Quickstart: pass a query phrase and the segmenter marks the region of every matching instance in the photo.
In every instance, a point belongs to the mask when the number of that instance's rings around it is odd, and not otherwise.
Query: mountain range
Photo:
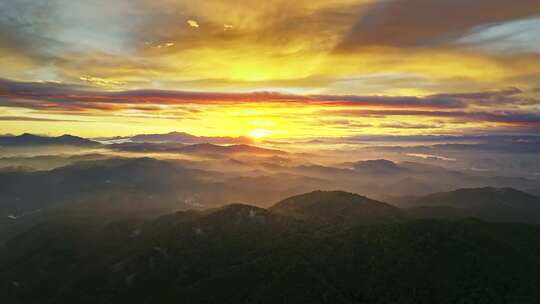
[[[0,295],[9,303],[168,303],[187,301],[191,303],[420,303],[534,303],[540,296],[540,227],[535,225],[491,223],[471,219],[455,220],[417,220],[404,218],[405,211],[355,194],[338,191],[315,191],[283,200],[268,209],[242,204],[233,204],[211,209],[182,211],[147,220],[121,220],[103,225],[95,224],[96,219],[84,219],[65,216],[41,223],[13,237],[0,248]]]
[[[351,158],[324,158],[237,143],[193,143],[178,141],[133,141],[102,144],[68,136],[54,137],[24,135],[10,137],[1,151],[22,150],[30,154],[5,154],[0,160],[0,301],[8,303],[214,303],[536,303],[540,295],[540,197],[535,196],[538,183],[536,179],[511,176],[484,175],[421,162],[395,161],[380,158],[343,162]],[[76,153],[33,154],[44,151],[65,151],[64,146],[76,147]],[[186,134],[173,134],[176,139]]]
[[[159,213],[195,208],[211,208],[233,202],[245,202],[267,207],[278,199],[316,189],[330,190],[330,185],[339,187],[340,183],[332,180],[332,176],[336,179],[347,178],[351,183],[349,187],[363,188],[360,179],[369,178],[364,187],[368,189],[376,186],[378,182],[393,178],[384,173],[379,177],[373,173],[360,175],[354,170],[319,167],[299,167],[276,173],[238,173],[214,171],[198,164],[172,160],[161,160],[150,158],[108,158],[100,159],[98,154],[73,158],[78,162],[49,170],[37,171],[20,167],[0,171],[0,217],[14,216],[19,218],[37,211],[54,207],[89,208],[93,210],[127,210],[144,213],[150,210]],[[465,189],[449,192],[408,197],[394,197],[390,203],[422,217],[476,217],[481,219],[503,221],[540,222],[538,197],[513,189],[488,188]],[[320,205],[308,196],[305,200],[314,206],[310,208],[317,212],[324,212],[326,205]],[[233,146],[232,151],[253,151],[258,154],[262,149],[240,146],[241,150]],[[343,209],[336,217],[350,215],[361,219],[362,215]],[[416,166],[401,167],[397,170],[409,172],[424,171]],[[379,210],[375,208],[362,216],[371,219]],[[370,199],[351,196],[348,201],[355,202]],[[35,161],[52,161],[41,157]],[[234,161],[231,166],[243,166]]]
[[[171,133],[159,134],[143,134],[135,135],[128,138],[133,142],[152,142],[156,143],[171,142],[175,142],[187,144],[207,143],[220,144],[251,144],[254,142],[252,140],[246,137],[219,137],[197,136],[184,132],[169,132]]]
[[[215,137],[197,136],[182,132],[172,132],[163,134],[143,134],[125,137],[113,138],[113,142],[119,140],[122,142],[163,144],[164,143],[196,144],[235,145],[246,145],[253,144],[252,140],[246,137]],[[79,146],[85,147],[96,146],[100,145],[99,141],[84,138],[67,134],[55,137],[53,136],[47,136],[26,133],[19,135],[0,135],[0,146],[11,147],[27,146],[54,145]],[[98,139],[105,142],[111,139],[107,138]]]
[[[455,218],[472,217],[492,221],[540,223],[540,198],[536,196],[510,188],[504,188],[482,187],[484,188],[464,189],[460,189],[448,192],[437,193],[421,197],[413,198],[408,198],[401,202],[401,206],[406,206],[410,207],[408,210],[417,216],[425,218],[447,218],[451,217]]]
[[[174,142],[170,143],[147,143],[149,142],[139,143],[127,142],[125,143],[121,143],[108,145],[107,148],[114,150],[128,152],[151,153],[166,153],[211,154],[239,154],[243,153],[258,154],[263,154],[282,155],[287,154],[287,152],[279,150],[263,148],[244,144],[228,145],[218,145],[209,143],[189,144],[178,143]]]
[[[95,147],[100,145],[98,142],[87,139],[80,137],[69,135],[64,135],[56,137],[41,136],[26,133],[18,136],[0,136],[0,146],[7,147],[21,147],[44,146],[50,145],[63,146]]]

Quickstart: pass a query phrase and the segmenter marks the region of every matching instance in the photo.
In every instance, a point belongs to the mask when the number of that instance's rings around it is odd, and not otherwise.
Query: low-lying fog
[[[0,224],[6,232],[12,223],[30,222],[44,212],[69,212],[86,216],[90,213],[104,217],[123,215],[149,217],[180,210],[210,208],[233,203],[242,203],[267,207],[287,197],[316,190],[344,190],[400,206],[415,197],[462,188],[487,187],[510,187],[538,195],[540,191],[538,142],[470,142],[466,143],[444,142],[345,142],[318,140],[297,142],[271,141],[248,144],[242,143],[216,144],[170,141],[157,141],[145,142],[126,140],[100,143],[78,138],[69,138],[71,145],[25,145],[25,140],[17,139],[15,146],[4,145],[1,149],[0,166]]]

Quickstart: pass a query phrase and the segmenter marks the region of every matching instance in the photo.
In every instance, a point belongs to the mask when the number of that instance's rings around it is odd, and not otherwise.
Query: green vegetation
[[[0,251],[0,295],[10,303],[323,303],[536,303],[540,296],[540,225],[491,223],[475,220],[408,220],[400,209],[350,193],[317,191],[287,199],[268,209],[236,204],[206,211],[186,211],[167,215],[151,221],[125,220],[102,226],[67,215],[38,225],[8,241]],[[376,221],[359,216],[363,211],[377,217]]]

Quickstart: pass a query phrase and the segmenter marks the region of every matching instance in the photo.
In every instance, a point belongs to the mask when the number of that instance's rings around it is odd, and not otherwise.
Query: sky
[[[0,134],[20,134],[25,132],[50,135],[72,134],[89,137],[182,131],[202,136],[250,136],[254,138],[284,138],[347,137],[363,135],[460,135],[483,134],[537,134],[540,129],[540,0],[296,0],[207,0],[203,1],[143,0],[0,0]]]

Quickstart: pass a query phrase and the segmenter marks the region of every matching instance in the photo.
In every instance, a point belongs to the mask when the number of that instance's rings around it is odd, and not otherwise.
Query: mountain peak
[[[190,134],[189,133],[176,131],[175,131],[173,131],[166,134],[171,135],[185,135],[194,136]]]
[[[46,136],[39,135],[28,133],[24,133],[18,136],[12,136],[10,137],[19,138],[23,138],[27,139],[32,138],[49,138]]]
[[[80,137],[69,134],[64,134],[60,136],[57,138],[72,139],[83,139]]]
[[[326,222],[330,222],[341,225],[349,225],[395,221],[401,217],[401,213],[399,209],[382,202],[376,201],[360,195],[343,191],[321,191],[320,190],[291,197],[284,200],[271,207],[270,211],[277,213],[294,217],[305,220],[312,220]]]

